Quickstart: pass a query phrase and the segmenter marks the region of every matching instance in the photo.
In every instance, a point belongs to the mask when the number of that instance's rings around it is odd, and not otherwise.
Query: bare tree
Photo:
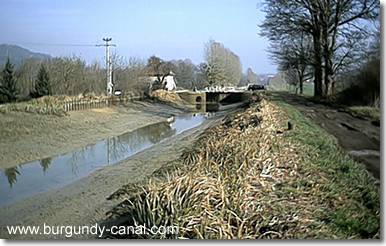
[[[209,80],[207,76],[207,64],[203,62],[199,64],[197,68],[197,73],[195,77],[195,87],[198,89],[204,88],[210,85]]]
[[[312,63],[314,70],[315,96],[327,96],[333,93],[333,89],[335,82],[334,77],[337,70],[347,64],[347,60],[354,57],[352,55],[356,47],[353,43],[358,43],[365,35],[365,22],[362,20],[371,20],[377,17],[379,10],[379,0],[295,0],[291,1],[281,0],[266,0],[263,11],[267,13],[266,18],[262,26],[262,34],[268,37],[271,42],[276,43],[281,40],[290,39],[302,33],[308,34],[313,39],[313,59]],[[352,44],[348,43],[354,39],[355,40]]]
[[[300,34],[302,35],[294,37],[291,39],[286,39],[279,42],[281,43],[274,43],[270,45],[270,52],[273,59],[278,65],[280,71],[287,71],[296,72],[296,80],[291,83],[297,88],[299,88],[299,93],[303,95],[303,82],[310,78],[311,74],[310,72],[311,68],[312,60],[312,43],[309,37],[303,33]]]
[[[124,91],[145,91],[148,86],[144,80],[145,72],[145,65],[146,65],[144,61],[138,58],[134,57],[130,57],[128,60],[114,67],[114,80],[117,88]]]
[[[196,85],[196,75],[198,71],[197,67],[194,65],[190,59],[184,59],[186,60],[182,60],[172,61],[175,70],[172,72],[175,72],[176,76],[175,78],[178,85],[178,86],[183,87],[188,89],[192,89],[197,86]]]
[[[39,67],[42,62],[40,59],[32,58],[23,61],[20,66],[16,73],[19,83],[20,94],[21,98],[27,98],[31,94],[30,93],[34,88],[34,82],[37,76],[38,71]]]
[[[54,58],[47,62],[46,65],[47,69],[50,74],[52,93],[55,95],[74,95],[91,93],[104,93],[105,87],[105,77],[104,72],[99,64],[95,63],[90,66],[87,66],[86,62],[79,57],[74,56],[72,57],[62,57]]]
[[[230,85],[236,85],[240,82],[242,75],[242,68],[240,60],[238,56],[234,53],[228,49],[224,47],[221,43],[210,40],[205,46],[205,51],[206,71],[207,77],[210,84],[221,85],[229,84]]]
[[[162,83],[164,81],[165,77],[169,75],[170,71],[172,71],[174,67],[173,63],[164,61],[160,58],[155,56],[151,56],[148,60],[146,67],[146,68],[148,75],[155,76],[157,77],[158,82]]]
[[[252,68],[248,68],[246,72],[246,76],[247,84],[262,84],[262,83],[259,77],[256,73],[253,72]]]

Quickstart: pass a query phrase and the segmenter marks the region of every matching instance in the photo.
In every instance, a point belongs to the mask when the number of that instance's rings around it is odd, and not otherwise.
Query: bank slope
[[[110,219],[120,219],[120,225],[130,226],[146,224],[150,229],[153,225],[162,226],[178,225],[179,233],[165,234],[120,235],[108,235],[108,237],[161,238],[250,239],[334,239],[379,238],[380,221],[379,216],[380,211],[379,188],[376,181],[365,169],[342,152],[337,146],[335,139],[302,115],[290,105],[262,100],[245,111],[228,117],[222,124],[207,131],[197,142],[195,149],[186,151],[181,161],[159,172],[145,184],[122,189],[118,193],[128,198],[112,211]]]

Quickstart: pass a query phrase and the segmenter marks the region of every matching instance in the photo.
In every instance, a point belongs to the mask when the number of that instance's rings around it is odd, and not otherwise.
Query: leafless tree
[[[115,88],[122,90],[126,92],[139,91],[145,91],[148,86],[145,80],[145,65],[146,65],[144,61],[140,59],[135,57],[131,57],[127,60],[120,57],[113,62],[113,72],[114,82]]]
[[[33,90],[34,84],[35,79],[36,79],[40,64],[42,63],[42,61],[38,59],[31,58],[23,61],[16,73],[16,75],[18,79],[19,85],[18,83],[21,98],[27,98],[32,90]]]
[[[240,59],[237,55],[227,48],[225,48],[223,44],[210,40],[205,46],[205,51],[206,71],[207,77],[210,84],[221,85],[229,84],[230,85],[236,85],[240,82],[242,75],[242,68],[241,64]]]
[[[188,89],[194,89],[195,86],[196,88],[197,76],[198,68],[193,63],[190,59],[187,59],[183,60],[171,61],[174,65],[175,79],[178,86],[181,87]]]
[[[175,68],[174,67],[173,63],[166,61],[165,61],[160,58],[155,56],[151,56],[148,60],[146,67],[146,68],[148,75],[157,77],[158,82],[162,83],[164,81],[165,77],[169,75],[170,71],[171,71]]]
[[[356,58],[352,56],[356,47],[354,44],[359,42],[366,34],[366,24],[365,20],[372,20],[378,16],[379,12],[379,0],[295,0],[291,1],[283,0],[265,0],[263,11],[267,14],[264,22],[261,26],[263,30],[261,34],[269,38],[272,43],[277,43],[282,40],[295,37],[304,32],[312,38],[313,48],[313,59],[312,63],[314,71],[315,93],[316,96],[329,96],[333,91],[335,81],[334,79],[336,71],[346,65],[348,59]],[[350,44],[349,42],[355,40]]]
[[[290,82],[297,88],[299,88],[299,93],[303,95],[303,82],[311,77],[311,71],[312,58],[312,43],[309,37],[302,32],[300,35],[291,39],[287,39],[283,40],[278,43],[272,43],[270,46],[270,51],[272,59],[278,64],[280,71],[291,71],[291,75],[295,71],[297,79]]]

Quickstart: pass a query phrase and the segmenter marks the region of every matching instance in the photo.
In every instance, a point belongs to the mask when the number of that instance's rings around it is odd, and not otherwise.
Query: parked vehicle
[[[122,91],[120,90],[115,90],[114,93],[115,96],[121,96],[122,95]]]
[[[247,90],[251,91],[260,90],[265,90],[265,86],[263,85],[254,84],[250,84],[250,86],[249,84]]]

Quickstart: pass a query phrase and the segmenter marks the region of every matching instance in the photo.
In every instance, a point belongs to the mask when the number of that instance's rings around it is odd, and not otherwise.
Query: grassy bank
[[[324,210],[321,217],[336,233],[339,238],[375,238],[379,237],[379,232],[380,220],[379,216],[380,210],[379,189],[375,180],[364,168],[346,155],[339,149],[335,138],[328,134],[309,120],[302,116],[302,114],[292,107],[287,104],[281,103],[280,105],[297,125],[298,129],[290,134],[289,138],[305,147],[302,155],[306,158],[302,164],[303,170],[307,170],[312,174],[313,172],[318,173],[324,177],[324,182],[320,182],[320,199],[330,205],[329,208]]]
[[[380,109],[375,107],[365,106],[351,106],[353,107],[348,107],[347,111],[352,115],[355,117],[358,117],[371,120],[373,121],[377,121],[379,122],[381,117],[380,116]]]
[[[27,101],[17,102],[12,103],[0,104],[0,114],[4,114],[12,112],[20,112],[36,114],[47,115],[65,116],[66,112],[64,109],[64,105],[69,102],[77,101],[81,100],[86,101],[97,100],[95,101],[107,100],[109,97],[102,95],[96,95],[91,93],[85,95],[81,94],[77,96],[66,96],[62,95],[48,96],[44,96],[39,98],[33,99]]]
[[[37,114],[55,115],[60,116],[64,116],[65,114],[63,107],[62,101],[64,97],[47,96],[37,99],[33,99],[29,101],[13,103],[9,103],[0,105],[0,114],[4,114],[12,112],[21,112]]]
[[[178,225],[179,235],[153,235],[153,237],[222,239],[226,238],[257,239],[277,238],[281,239],[296,238],[322,238],[326,239],[371,238],[379,238],[379,214],[380,208],[379,193],[376,182],[362,167],[339,150],[334,139],[287,104],[281,103],[275,104],[264,100],[258,104],[253,105],[244,112],[229,117],[222,124],[211,129],[199,139],[194,150],[189,150],[183,155],[183,159],[158,173],[147,183],[138,187],[126,187],[119,191],[119,195],[125,194],[129,198],[114,210],[112,217],[125,218],[124,225],[145,224],[150,227],[154,225]]]

